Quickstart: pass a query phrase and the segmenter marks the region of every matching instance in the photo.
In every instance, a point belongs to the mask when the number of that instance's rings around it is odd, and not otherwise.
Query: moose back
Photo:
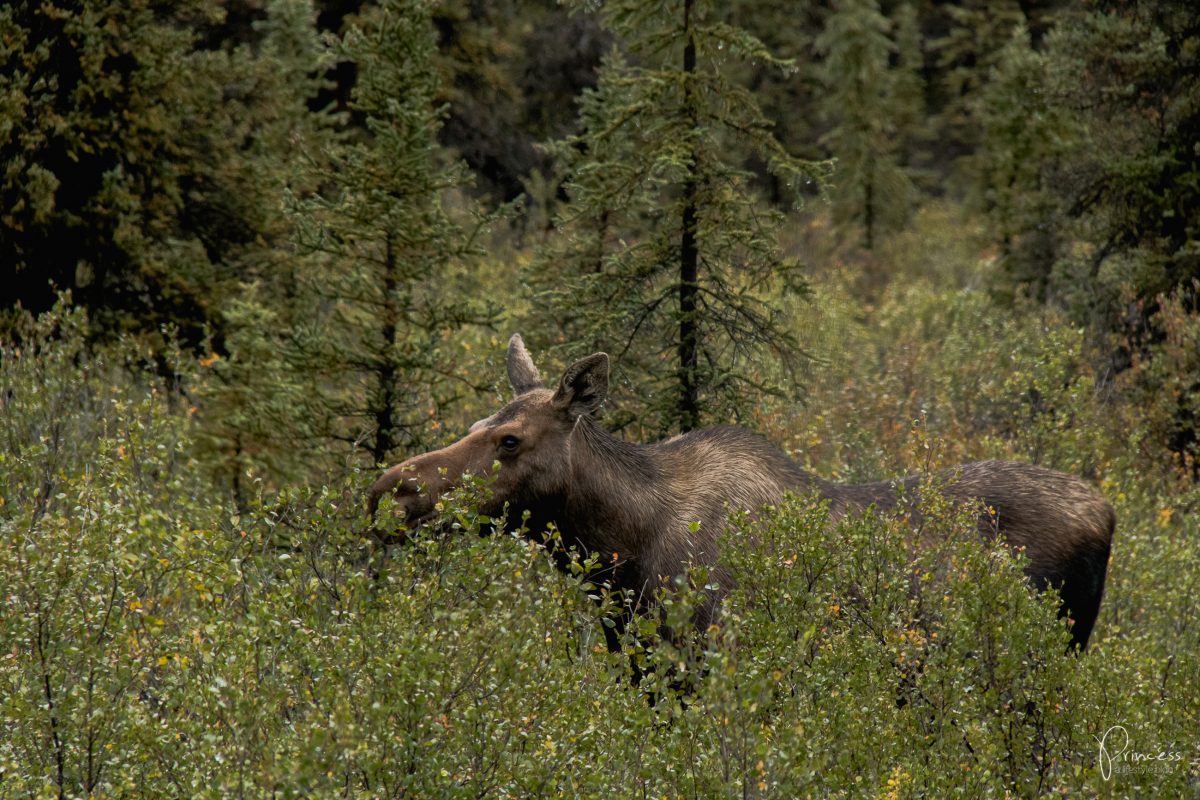
[[[437,497],[460,484],[465,476],[489,476],[492,480],[483,513],[499,517],[508,506],[507,519],[520,521],[527,512],[529,531],[540,531],[553,522],[568,545],[603,555],[604,579],[618,589],[629,590],[645,611],[658,587],[693,564],[709,565],[717,589],[695,620],[700,631],[707,628],[733,581],[718,562],[720,534],[732,509],[754,511],[779,502],[787,492],[814,492],[828,501],[833,518],[853,510],[894,508],[901,495],[911,496],[923,477],[854,485],[834,484],[806,472],[770,443],[743,428],[723,426],[694,431],[652,444],[634,444],[614,438],[592,417],[607,395],[609,358],[600,352],[570,364],[554,389],[545,386],[519,334],[508,345],[507,370],[516,397],[493,415],[475,423],[464,438],[444,448],[416,456],[388,470],[370,489],[369,508],[373,516],[383,495],[394,493],[397,511],[411,527],[436,516]],[[945,496],[979,506],[981,533],[999,533],[1010,546],[1025,549],[1028,576],[1038,589],[1057,589],[1062,599],[1060,614],[1072,619],[1072,643],[1085,648],[1100,607],[1115,522],[1113,507],[1080,479],[1038,466],[1004,461],[968,462],[939,474],[937,481]]]

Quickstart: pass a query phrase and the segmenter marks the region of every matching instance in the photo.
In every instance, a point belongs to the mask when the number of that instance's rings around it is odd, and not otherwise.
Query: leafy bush
[[[368,535],[361,500],[369,475],[354,475],[336,486],[251,495],[241,508],[208,486],[190,452],[198,418],[178,390],[139,370],[135,349],[87,350],[79,317],[55,312],[2,353],[0,569],[0,796],[323,796],[394,797],[667,796],[1019,796],[1159,793],[1178,797],[1196,789],[1194,723],[1200,715],[1200,636],[1194,625],[1200,582],[1195,515],[1179,513],[1195,497],[1172,499],[1122,473],[1106,479],[1121,520],[1101,622],[1086,656],[1069,655],[1053,597],[1032,593],[1012,552],[977,539],[973,525],[933,494],[922,498],[925,522],[915,530],[900,519],[863,515],[831,527],[821,504],[804,496],[731,526],[727,560],[740,581],[718,625],[701,637],[656,638],[660,622],[680,632],[705,594],[702,571],[661,598],[663,616],[633,625],[620,654],[606,652],[598,607],[617,602],[598,587],[556,569],[548,552],[526,538],[491,534],[466,495],[445,500],[444,525],[387,548]],[[1114,742],[1104,774],[1096,741],[1117,724],[1130,736],[1123,761]],[[1123,773],[1134,753],[1167,753],[1157,772]],[[631,658],[650,670],[639,688],[629,678]]]

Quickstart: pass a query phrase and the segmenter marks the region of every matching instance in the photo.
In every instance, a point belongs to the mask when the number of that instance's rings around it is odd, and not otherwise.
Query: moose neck
[[[690,557],[702,562],[715,556],[717,540],[731,508],[757,512],[762,506],[779,502],[788,490],[825,489],[825,483],[807,474],[778,449],[750,431],[727,426],[700,430],[651,445],[637,445],[617,440],[588,417],[580,419],[570,437],[570,466],[561,519],[556,520],[561,530],[588,550],[639,560],[647,567],[657,564],[667,551],[673,553],[676,562]]]
[[[668,479],[650,446],[634,444],[617,439],[589,417],[580,417],[570,437],[570,473],[563,505],[563,519],[557,520],[562,531],[588,550],[601,553],[607,560],[615,552],[622,558],[640,558],[644,549],[650,545],[656,532],[670,525],[676,498],[672,496]]]

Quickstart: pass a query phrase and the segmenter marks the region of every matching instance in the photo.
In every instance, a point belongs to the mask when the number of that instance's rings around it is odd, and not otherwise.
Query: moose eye
[[[520,439],[511,435],[505,435],[500,441],[500,449],[511,452],[516,450],[520,443]]]

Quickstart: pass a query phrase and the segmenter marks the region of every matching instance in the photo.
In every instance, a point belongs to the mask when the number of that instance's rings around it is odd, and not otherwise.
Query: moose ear
[[[564,373],[552,401],[555,406],[565,410],[573,417],[594,413],[608,396],[609,358],[605,352],[590,355],[570,365]]]
[[[539,372],[524,344],[522,337],[518,334],[514,334],[510,339],[507,352],[507,370],[510,383],[516,395],[521,395],[531,390],[542,386]]]

